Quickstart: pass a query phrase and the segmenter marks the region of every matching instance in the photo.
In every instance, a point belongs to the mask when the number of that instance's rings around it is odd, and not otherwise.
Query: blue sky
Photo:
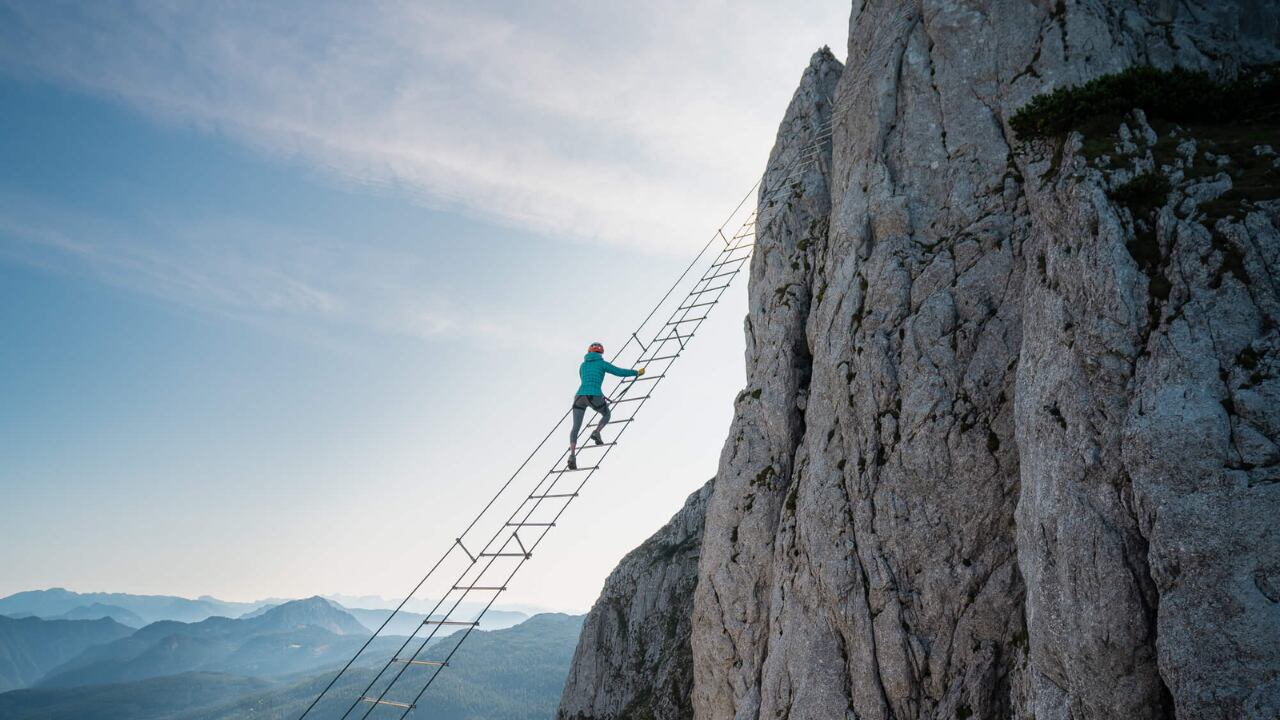
[[[0,3],[0,481],[1,594],[41,586],[251,598],[332,593],[399,595],[564,408],[586,340],[620,341],[760,172],[786,102],[812,50],[841,38],[848,8],[830,1],[775,9],[768,3],[520,3],[472,7],[463,3]],[[522,578],[510,601],[573,610],[586,609],[612,565],[671,515],[685,496],[712,474],[742,375],[743,288],[738,288],[593,487]]]

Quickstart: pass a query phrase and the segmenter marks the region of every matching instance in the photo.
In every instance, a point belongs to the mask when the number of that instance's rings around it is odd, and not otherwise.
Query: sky
[[[839,2],[362,2],[0,2],[0,546],[0,595],[37,588],[212,596],[235,600],[329,594],[403,596],[563,412],[576,388],[576,367],[589,340],[617,347],[762,172],[779,120],[811,53],[823,45],[841,48],[849,8]],[[744,282],[731,291],[636,423],[504,598],[505,603],[584,612],[618,560],[663,524],[714,471],[736,394],[743,386]]]

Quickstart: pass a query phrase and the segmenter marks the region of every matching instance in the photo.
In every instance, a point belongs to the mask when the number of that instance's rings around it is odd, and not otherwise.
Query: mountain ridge
[[[133,629],[108,618],[92,620],[45,620],[33,617],[17,619],[0,616],[0,692],[27,686],[35,682],[53,668],[79,655],[90,647],[115,641],[132,633]]]
[[[52,669],[34,685],[39,688],[66,687],[134,681],[186,671],[224,672],[243,669],[246,661],[265,674],[295,672],[329,662],[353,652],[370,634],[356,619],[329,601],[318,596],[279,605],[258,616],[241,619],[213,617],[194,623],[165,620],[150,624],[125,637],[108,644],[90,648],[75,658]]]
[[[24,613],[46,618],[58,616],[73,611],[82,606],[98,604],[122,608],[137,615],[145,624],[166,619],[195,622],[217,615],[233,617],[255,609],[269,601],[242,603],[218,600],[207,595],[197,599],[166,595],[139,595],[127,593],[97,592],[81,593],[57,587],[48,589],[17,592],[0,599],[0,615]]]
[[[146,624],[137,614],[123,607],[95,602],[87,605],[78,606],[67,612],[49,619],[80,620],[95,619],[106,617],[129,627],[139,628]]]
[[[10,720],[79,720],[90,716],[98,720],[232,720],[251,716],[263,720],[294,720],[350,656],[345,654],[319,666],[266,677],[254,677],[253,657],[240,657],[241,662],[227,664],[238,672],[185,671],[161,676],[96,685],[39,688],[0,693],[0,716]],[[434,716],[443,720],[471,720],[479,716],[491,720],[524,720],[539,712],[549,715],[555,708],[583,618],[561,614],[540,614],[517,626],[495,631],[473,631],[464,651],[459,652],[428,698]],[[399,645],[399,637],[389,644],[374,648],[333,691],[319,709],[323,713],[340,714],[369,681],[374,668],[379,667]],[[425,658],[442,658],[452,650],[452,644],[430,647],[421,655]],[[252,642],[267,642],[289,636],[281,633],[258,635]],[[457,640],[465,630],[441,639],[442,644]],[[328,633],[321,628],[310,627],[305,632]],[[406,682],[406,692],[416,686]]]

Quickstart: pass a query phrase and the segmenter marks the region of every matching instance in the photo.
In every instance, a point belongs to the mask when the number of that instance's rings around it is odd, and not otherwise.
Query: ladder
[[[757,182],[612,358],[615,363],[630,367],[646,367],[646,375],[617,380],[609,393],[612,416],[602,433],[603,444],[583,443],[598,423],[599,413],[586,420],[576,440],[579,468],[567,469],[568,447],[556,455],[547,444],[564,435],[571,411],[567,411],[397,607],[306,708],[299,720],[310,715],[409,601],[433,578],[442,573],[454,579],[443,586],[437,602],[419,626],[379,668],[340,716],[366,718],[380,708],[404,718],[418,708],[420,701],[485,615],[514,579],[612,452],[736,278],[748,264],[755,247],[757,210],[745,211],[748,200],[761,188]],[[793,182],[816,164],[820,169],[824,145],[831,139],[831,119],[814,129],[813,141],[796,152],[776,185],[761,192],[758,207],[766,207],[794,191]],[[443,628],[455,628],[456,641],[442,658],[425,658],[422,653],[438,639]],[[548,469],[538,474],[527,472],[535,460],[556,457]],[[467,613],[465,602],[481,605],[479,613]]]

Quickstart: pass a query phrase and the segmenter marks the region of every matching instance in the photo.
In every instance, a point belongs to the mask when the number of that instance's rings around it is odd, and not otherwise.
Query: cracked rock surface
[[[706,505],[715,481],[710,481],[687,499],[683,508],[661,529],[623,559],[607,580],[601,595],[586,618],[557,715],[557,720],[610,720],[628,718],[651,720],[686,720],[691,717],[692,663],[690,644],[690,619]]]
[[[1007,120],[1035,95],[1139,64],[1187,67],[1230,78],[1244,66],[1280,60],[1280,6],[1264,2],[983,2],[866,0],[854,4],[844,65],[825,50],[814,55],[787,110],[762,184],[746,331],[747,375],[707,507],[690,622],[693,716],[704,720],[952,718],[1086,718],[1275,719],[1280,708],[1280,200],[1237,188],[1272,166],[1258,141],[1232,151],[1231,138],[1153,123],[1136,111],[1106,137],[1104,156],[1093,156],[1082,134],[1026,143],[1015,137]],[[1170,191],[1150,211],[1114,201],[1116,188],[1147,172],[1166,176]],[[811,163],[795,167],[829,123],[834,129]]]

